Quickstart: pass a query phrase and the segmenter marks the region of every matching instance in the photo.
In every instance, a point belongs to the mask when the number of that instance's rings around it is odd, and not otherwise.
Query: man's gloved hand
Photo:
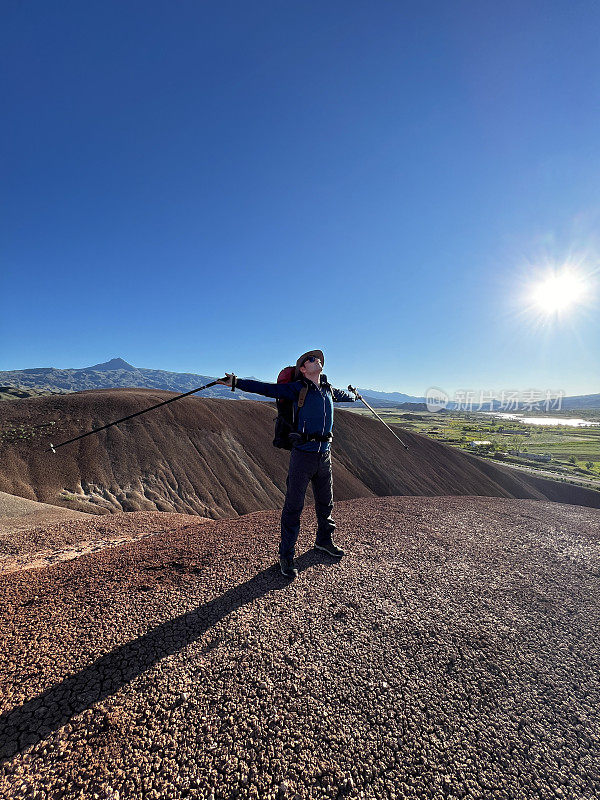
[[[232,387],[233,383],[233,378],[236,376],[232,373],[225,373],[226,376],[226,380],[218,380],[217,383],[225,386]]]

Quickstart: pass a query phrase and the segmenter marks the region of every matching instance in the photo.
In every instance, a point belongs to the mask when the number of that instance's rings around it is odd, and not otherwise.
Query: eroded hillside
[[[163,511],[196,514],[216,518],[282,507],[289,454],[272,446],[275,404],[245,400],[239,402],[191,396],[59,449],[56,454],[47,451],[51,441],[56,444],[172,397],[172,393],[147,389],[107,389],[0,403],[0,491],[76,510],[102,514],[117,511]],[[544,499],[600,507],[600,493],[515,472],[465,454],[420,435],[404,431],[403,436],[411,448],[406,452],[379,421],[336,409],[333,451],[335,496],[337,500],[384,495],[476,495]]]

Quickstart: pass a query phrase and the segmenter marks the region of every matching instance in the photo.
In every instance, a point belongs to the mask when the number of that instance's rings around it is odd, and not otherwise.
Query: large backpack
[[[273,444],[276,447],[284,449],[291,450],[294,445],[288,436],[296,432],[297,420],[294,416],[294,404],[292,400],[285,398],[277,398],[276,401],[278,415],[275,422],[275,433]],[[277,383],[289,383],[295,381],[295,367],[291,366],[286,366],[279,374]],[[304,385],[300,391],[298,399],[298,410],[302,407],[304,403],[308,389],[308,385],[301,376],[298,380],[302,380]]]
[[[328,434],[322,437],[317,434],[311,435],[309,439],[307,434],[301,434],[297,432],[297,419],[294,415],[294,404],[292,400],[284,398],[277,398],[276,402],[278,413],[275,423],[275,433],[273,445],[279,448],[292,450],[294,443],[311,440],[318,441],[332,441],[332,435]],[[295,366],[286,366],[279,374],[277,383],[289,383],[297,380],[301,381],[303,385],[299,393],[297,404],[298,410],[303,407],[309,386],[304,376],[295,377]],[[322,381],[321,386],[326,388],[331,394],[333,390],[325,375],[322,375]]]

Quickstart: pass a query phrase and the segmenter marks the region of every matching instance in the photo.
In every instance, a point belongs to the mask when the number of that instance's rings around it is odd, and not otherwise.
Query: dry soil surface
[[[21,525],[15,528],[10,520],[0,520],[0,575],[34,567],[39,567],[76,558],[86,553],[94,552],[175,529],[182,531],[191,525],[195,527],[204,522],[204,518],[180,513],[140,512],[118,513],[100,516],[64,510],[18,498],[14,498],[30,505],[53,509],[58,512],[55,517],[46,515],[50,524],[40,525],[40,516],[45,516],[43,512],[32,513],[26,517],[20,518]],[[63,510],[65,518],[59,522],[53,521],[60,518]]]
[[[1,640],[0,645],[0,795],[15,798],[342,798],[595,798],[600,796],[600,569],[600,510],[529,500],[475,497],[390,497],[353,500],[336,504],[337,540],[347,551],[340,561],[313,549],[314,513],[307,508],[297,550],[298,579],[289,583],[275,565],[280,513],[266,510],[235,519],[169,525],[163,533],[39,569],[24,570],[0,577]]]
[[[58,522],[64,520],[85,519],[87,515],[83,513],[51,505],[30,500],[0,491],[0,543],[10,539],[15,533]]]

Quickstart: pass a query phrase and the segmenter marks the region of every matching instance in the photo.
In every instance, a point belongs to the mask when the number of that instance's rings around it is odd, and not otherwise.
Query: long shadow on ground
[[[187,613],[163,623],[151,631],[110,651],[76,674],[65,679],[34,698],[0,716],[0,762],[36,744],[69,722],[71,718],[111,695],[162,659],[181,650],[204,634],[213,626],[233,611],[271,592],[284,588],[290,581],[282,575],[278,563],[258,573],[249,580],[232,588],[220,596]],[[322,562],[333,563],[338,560],[312,550],[295,559],[295,566],[301,571]]]

